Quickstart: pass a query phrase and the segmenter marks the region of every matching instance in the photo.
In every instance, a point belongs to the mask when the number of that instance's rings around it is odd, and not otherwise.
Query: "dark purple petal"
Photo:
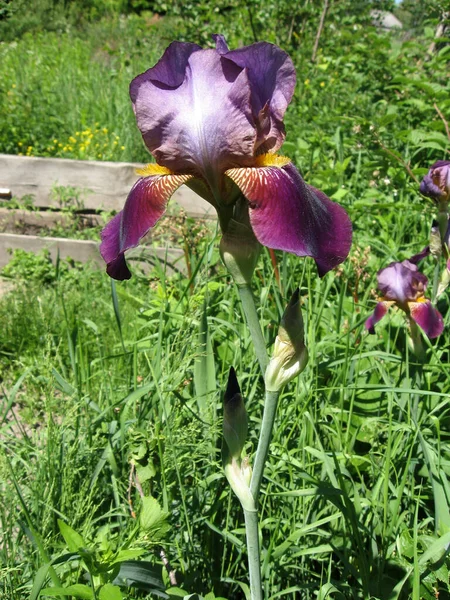
[[[216,45],[216,50],[220,55],[225,54],[230,51],[229,50],[227,43],[223,35],[219,34],[213,34],[212,37],[213,38]]]
[[[389,308],[395,302],[391,301],[382,301],[377,303],[377,304],[372,315],[366,320],[365,327],[370,334],[375,334],[375,324],[379,322],[386,314]]]
[[[291,162],[290,163],[283,167],[261,167],[232,169],[226,173],[238,186],[249,202],[250,221],[256,237],[263,245],[293,253],[299,256],[310,256],[314,258],[321,276],[347,258],[351,244],[352,230],[350,219],[343,208],[329,199],[324,193],[306,184]]]
[[[426,300],[421,302],[412,302],[408,303],[411,317],[422,329],[430,339],[440,336],[444,328],[444,322],[442,317],[438,310],[434,308],[430,301]]]
[[[423,293],[426,288],[428,281],[427,277],[418,271],[416,265],[407,260],[400,262],[394,262],[378,272],[377,276],[378,280],[378,286],[384,297],[388,300],[392,300],[401,304],[410,301],[416,300],[419,296],[423,296]]]
[[[129,279],[131,275],[124,258],[124,252],[130,248],[137,246],[141,239],[156,223],[165,212],[167,201],[177,188],[192,177],[188,175],[157,175],[139,179],[130,191],[123,210],[112,219],[101,232],[102,242],[100,246],[100,252],[107,265],[107,272],[112,278],[120,280]]]
[[[422,251],[415,255],[410,258],[409,257],[409,262],[415,265],[416,265],[425,258],[430,255],[430,246],[426,246]]]
[[[423,179],[420,185],[420,192],[424,195],[432,198],[436,200],[450,200],[450,161],[438,161],[431,166],[427,175]]]
[[[140,87],[143,83],[151,80],[154,84],[174,89],[180,86],[185,79],[188,62],[191,55],[195,52],[202,51],[201,47],[195,44],[191,43],[173,42],[168,46],[163,55],[156,65],[134,79],[132,81],[130,85],[130,96],[134,105]]]
[[[233,166],[251,164],[255,149],[256,128],[250,104],[250,88],[246,70],[224,57],[214,50],[200,50],[194,45],[172,44],[157,65],[135,79],[130,88],[138,125],[146,144],[158,163],[174,171],[194,172],[202,175],[208,182],[213,191],[217,190],[219,174]],[[173,68],[173,76],[168,76]]]
[[[291,101],[294,91],[296,78],[294,65],[289,55],[276,46],[265,42],[259,42],[246,47],[230,51],[224,55],[238,66],[247,69],[251,90],[251,103],[258,130],[257,146],[260,152],[276,152],[281,146],[285,138],[284,126],[282,121],[287,107]]]

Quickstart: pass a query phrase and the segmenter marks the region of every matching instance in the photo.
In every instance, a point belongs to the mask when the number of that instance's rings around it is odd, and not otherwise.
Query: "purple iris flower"
[[[129,193],[123,210],[111,220],[103,230],[100,251],[107,264],[107,274],[116,279],[128,279],[131,275],[124,258],[124,252],[137,244],[164,214],[168,200],[179,186],[186,184],[213,205],[217,210],[222,231],[226,232],[238,199],[245,197],[251,226],[256,237],[261,244],[303,256],[313,256],[321,276],[343,261],[349,252],[352,234],[351,223],[344,209],[332,201],[322,192],[306,184],[290,160],[276,154],[285,139],[283,118],[295,88],[295,71],[291,58],[277,46],[262,42],[230,51],[223,36],[215,35],[216,48],[203,50],[197,44],[173,42],[156,65],[134,79],[130,86],[130,95],[139,128],[146,146],[157,161],[138,172],[141,176]]]
[[[377,276],[379,289],[383,295],[382,299],[378,302],[373,313],[367,320],[365,326],[369,333],[375,333],[374,325],[384,317],[390,306],[395,304],[420,326],[429,338],[436,338],[442,333],[444,325],[442,316],[429,300],[423,296],[428,283],[427,277],[418,271],[416,264],[412,260],[416,262],[425,256],[426,250],[409,260],[394,262],[378,272]]]
[[[420,192],[424,195],[432,198],[438,201],[450,201],[450,161],[436,161],[430,168],[427,175],[423,179],[420,185]]]

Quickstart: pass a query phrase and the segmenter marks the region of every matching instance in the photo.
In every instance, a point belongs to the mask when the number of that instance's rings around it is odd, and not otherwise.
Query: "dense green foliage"
[[[298,73],[297,92],[286,118],[287,140],[282,151],[293,158],[307,180],[346,206],[354,224],[354,248],[346,264],[319,281],[310,261],[277,253],[277,272],[265,251],[253,281],[268,348],[272,345],[286,300],[298,285],[303,299],[310,361],[304,373],[283,392],[263,487],[261,519],[266,598],[425,598],[450,598],[448,578],[450,443],[448,332],[432,343],[424,339],[428,360],[420,365],[410,351],[405,315],[393,311],[370,337],[363,324],[374,305],[377,269],[410,256],[426,245],[435,206],[418,194],[418,181],[433,161],[449,156],[450,142],[445,126],[450,114],[449,47],[442,39],[433,53],[427,53],[440,12],[436,2],[418,17],[410,1],[411,32],[388,33],[371,26],[369,10],[379,4],[344,1],[330,4],[315,61],[311,61],[322,5],[314,2],[157,2],[89,0],[70,4],[40,0],[34,13],[25,13],[22,2],[0,2],[0,29],[8,40],[0,44],[0,152],[108,160],[147,160],[127,96],[130,78],[153,64],[171,39],[189,39],[206,45],[212,32],[225,32],[231,47],[263,38],[280,44],[292,54]],[[235,291],[219,262],[216,239],[202,237],[191,257],[192,277],[166,275],[164,266],[116,286],[102,273],[65,262],[54,267],[46,256],[17,255],[4,274],[15,281],[15,290],[0,299],[1,338],[0,455],[0,594],[9,599],[37,598],[43,588],[89,584],[101,589],[99,600],[114,599],[116,585],[132,581],[134,559],[146,560],[147,588],[122,587],[125,598],[153,597],[171,586],[160,553],[162,548],[176,572],[178,588],[208,597],[245,598],[247,575],[242,513],[224,478],[220,461],[221,400],[230,365],[236,368],[250,420],[249,455],[254,451],[262,403],[258,366]],[[444,293],[438,304],[449,328],[449,301]],[[433,280],[433,262],[430,258],[422,270]],[[181,591],[171,590],[169,598],[184,597]],[[150,8],[164,15],[156,19],[146,10]]]

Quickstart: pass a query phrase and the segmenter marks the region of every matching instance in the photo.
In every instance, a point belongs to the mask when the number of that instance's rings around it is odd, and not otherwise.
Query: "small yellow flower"
[[[53,143],[56,144],[58,143],[58,140],[57,139],[53,139]]]
[[[125,146],[122,145],[121,148],[121,150],[125,150]]]
[[[69,137],[69,142],[72,144],[76,143],[77,139],[72,136]]]
[[[325,87],[325,82],[322,81],[320,84],[320,87]]]
[[[304,82],[305,87],[306,86],[309,86],[310,82],[309,78],[308,80],[307,78]]]
[[[76,131],[75,135],[78,136],[80,135],[80,132],[78,131]]]
[[[102,130],[103,133],[106,134],[108,133],[108,130],[105,126]]]
[[[23,144],[20,140],[18,143],[19,148],[20,147],[24,146],[23,145]]]
[[[16,84],[12,84],[12,87],[13,89],[16,88]]]
[[[114,146],[118,144],[117,140],[114,140],[113,144]]]
[[[58,147],[60,148],[64,145],[62,143],[58,143]]]

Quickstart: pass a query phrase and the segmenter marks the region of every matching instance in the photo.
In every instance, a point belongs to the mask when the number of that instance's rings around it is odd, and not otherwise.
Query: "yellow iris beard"
[[[287,157],[274,154],[265,153],[256,157],[254,167],[276,167],[280,168],[290,163],[291,159]],[[136,169],[137,174],[143,177],[154,176],[173,175],[174,173],[169,169],[154,163],[150,163],[144,167]]]
[[[159,165],[155,163],[151,163],[142,168],[136,169],[136,173],[141,176],[144,177],[152,176],[173,175],[173,172],[169,169],[165,167]]]
[[[274,154],[263,154],[255,157],[255,167],[278,167],[280,168],[290,163],[291,159],[287,157]]]

